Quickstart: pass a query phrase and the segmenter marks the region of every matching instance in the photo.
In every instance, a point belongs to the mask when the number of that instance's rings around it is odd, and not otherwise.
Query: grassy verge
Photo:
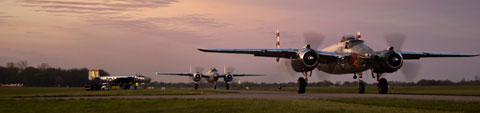
[[[35,97],[59,97],[82,96],[119,96],[142,95],[193,95],[210,94],[229,93],[233,93],[232,91],[228,91],[202,90],[180,89],[173,89],[161,90],[157,89],[147,90],[144,89],[140,90],[122,90],[100,91],[86,91],[82,88],[57,88],[35,87],[25,87],[23,88],[0,88],[0,98],[12,98]]]
[[[396,86],[389,88],[389,93],[394,94],[406,94],[427,95],[448,95],[469,96],[480,96],[480,86],[402,86],[394,87]],[[307,93],[357,93],[357,87],[307,87]],[[367,86],[366,89],[365,93],[372,94],[377,94],[378,92],[377,88],[372,86]],[[296,91],[296,87],[285,87],[281,89],[283,90],[281,91],[292,91],[292,92]],[[276,88],[249,88],[252,90],[279,90]]]
[[[386,107],[390,107],[401,108],[410,109],[435,110],[439,111],[458,112],[479,113],[480,111],[480,102],[454,102],[450,101],[430,100],[424,100],[402,99],[397,99],[375,98],[338,98],[336,99],[328,99],[329,101],[350,104],[355,104],[371,106]]]
[[[427,113],[456,112],[480,112],[480,103],[468,102],[458,102],[436,101],[419,100],[397,99],[343,99],[299,100],[273,100],[251,99],[112,99],[90,100],[43,100],[27,99],[25,100],[10,100],[0,101],[0,111],[7,113],[38,112],[58,113],[69,112],[87,112],[91,113],[100,112],[106,112],[113,113],[120,112],[124,113],[149,112],[161,112],[174,113],[178,112],[185,113],[201,113],[226,112],[233,113],[256,112],[276,113],[281,112],[317,112],[334,113],[357,112],[369,112],[408,113],[414,113],[418,112]]]

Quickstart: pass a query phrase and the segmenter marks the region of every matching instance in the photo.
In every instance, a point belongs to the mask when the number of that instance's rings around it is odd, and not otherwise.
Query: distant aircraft
[[[154,74],[159,75],[170,75],[187,76],[192,77],[192,78],[195,82],[195,89],[198,89],[198,83],[202,78],[206,78],[209,83],[213,83],[213,88],[216,89],[216,84],[219,78],[223,78],[224,82],[225,81],[227,91],[229,88],[229,82],[231,82],[232,81],[234,77],[247,76],[262,76],[264,75],[256,74],[235,74],[231,72],[227,72],[226,68],[224,66],[224,73],[222,74],[220,74],[216,68],[212,68],[205,74],[202,73],[197,70],[197,72],[193,73],[191,67],[190,68],[190,72],[188,73],[161,73],[157,72]]]
[[[386,36],[387,43],[390,45],[386,50],[374,51],[361,40],[360,32],[357,32],[357,36],[350,35],[346,35],[341,38],[340,42],[321,50],[316,50],[323,37],[322,35],[314,34],[312,35],[304,34],[307,45],[300,49],[284,48],[280,48],[279,33],[277,29],[277,37],[276,48],[270,49],[198,49],[199,51],[206,52],[245,54],[253,54],[254,56],[265,57],[272,57],[277,58],[277,63],[280,58],[290,59],[290,63],[294,71],[303,73],[303,77],[298,78],[297,83],[297,93],[304,93],[307,83],[308,77],[312,75],[312,71],[316,68],[321,71],[332,74],[344,74],[353,73],[353,78],[356,79],[359,73],[359,84],[358,93],[364,93],[365,89],[365,85],[362,79],[362,71],[371,70],[372,77],[377,79],[377,86],[380,94],[386,94],[388,91],[388,81],[380,76],[384,73],[390,73],[395,72],[403,66],[405,60],[412,60],[427,57],[470,57],[479,56],[479,54],[453,53],[437,52],[410,51],[396,50],[396,49],[400,48],[406,37],[400,33],[390,34]],[[312,47],[309,45],[312,44],[318,43]]]
[[[134,86],[136,89],[136,85],[139,83],[149,83],[151,80],[151,78],[141,75],[119,75],[101,76],[99,74],[99,70],[90,70],[89,73],[89,80],[91,80],[93,85],[90,86],[96,90],[100,89],[97,87],[105,87],[105,84],[112,85],[117,85],[121,87],[123,89],[128,89],[132,86]]]

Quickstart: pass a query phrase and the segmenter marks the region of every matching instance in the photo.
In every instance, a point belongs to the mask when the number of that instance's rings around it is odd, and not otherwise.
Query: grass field
[[[159,89],[145,90],[146,89],[138,90],[122,90],[100,91],[86,91],[82,88],[65,88],[45,87],[25,87],[21,88],[0,88],[0,98],[11,98],[34,97],[58,97],[81,96],[117,96],[140,95],[192,95],[207,94],[230,93],[234,93],[231,91],[224,91],[220,90],[216,91],[212,90],[204,90],[182,89],[168,89],[164,91]]]
[[[382,98],[342,98],[324,99],[302,100],[274,100],[252,99],[104,99],[94,100],[82,99],[78,100],[58,99],[20,99],[26,97],[77,96],[99,96],[122,95],[192,95],[205,94],[232,93],[232,91],[216,90],[167,89],[166,91],[156,89],[154,90],[125,90],[103,91],[84,91],[83,88],[49,88],[26,87],[22,88],[0,88],[0,112],[4,113],[41,112],[55,113],[72,112],[107,112],[111,113],[124,112],[132,113],[141,112],[162,112],[173,113],[177,112],[188,113],[199,113],[230,112],[234,113],[251,112],[265,112],[269,113],[288,112],[319,112],[334,113],[357,112],[378,112],[401,113],[413,113],[417,112],[428,113],[455,112],[480,113],[480,102],[466,102],[427,100],[400,99]],[[463,87],[459,86],[436,86],[434,87],[395,87],[391,93],[414,94],[458,95],[472,95],[479,96],[479,90],[480,86]],[[322,92],[323,93],[356,93],[356,87],[309,87],[307,91],[310,93]],[[376,93],[376,87],[367,87],[367,93]],[[274,88],[253,88],[256,90],[278,90]],[[284,90],[291,91],[295,91],[295,88],[284,88]]]
[[[53,113],[75,112],[104,113],[118,113],[157,112],[174,113],[178,112],[185,113],[214,113],[218,112],[222,113],[263,112],[271,113],[300,112],[318,112],[333,113],[356,112],[372,112],[381,113],[385,112],[392,113],[413,113],[417,112],[428,113],[457,112],[477,113],[480,112],[480,102],[460,102],[438,101],[399,99],[383,99],[379,98],[363,99],[354,99],[344,98],[342,99],[299,100],[273,100],[251,99],[111,99],[89,100],[39,100],[35,99],[13,100],[6,99],[0,101],[0,111],[6,113],[38,112]]]
[[[470,96],[480,96],[480,86],[401,86],[397,87],[392,87],[389,91],[390,94],[406,94],[427,95],[449,95]],[[306,93],[357,93],[357,87],[307,87]],[[378,92],[377,88],[372,86],[367,86],[366,89],[365,93],[373,94],[377,94]],[[252,90],[279,90],[276,88],[249,88]],[[284,87],[286,88],[282,88],[282,90],[287,91],[292,91],[292,92],[296,91],[296,87]]]

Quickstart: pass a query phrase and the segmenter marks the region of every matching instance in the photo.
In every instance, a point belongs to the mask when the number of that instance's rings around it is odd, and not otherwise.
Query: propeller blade
[[[313,69],[312,77],[309,78],[313,80],[311,81],[321,82],[330,78],[330,75],[329,74],[322,71],[314,70]]]
[[[231,67],[227,67],[226,70],[227,72],[234,73],[235,69],[236,68]]]
[[[293,69],[291,65],[291,60],[290,59],[281,60],[283,61],[282,67],[284,68],[281,70],[285,70],[289,76],[296,77],[297,77],[296,74],[297,74]]]
[[[401,69],[404,75],[406,80],[411,81],[415,80],[418,75],[419,71],[420,73],[421,63],[419,62],[412,61],[410,62],[404,62],[403,65],[402,69]]]
[[[303,39],[304,37],[305,44],[310,44],[310,47],[314,49],[318,49],[323,41],[325,37],[325,36],[319,33],[311,31],[307,31],[309,32],[304,32],[303,35]]]
[[[391,46],[398,50],[399,49],[401,49],[405,40],[406,40],[406,35],[403,34],[398,32],[393,32],[395,33],[390,33],[385,35],[385,39],[387,44],[389,45],[387,46]]]
[[[195,72],[203,72],[204,68],[202,67],[195,67]]]

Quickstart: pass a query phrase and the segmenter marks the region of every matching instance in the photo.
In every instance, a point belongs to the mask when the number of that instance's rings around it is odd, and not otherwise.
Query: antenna
[[[277,38],[276,44],[276,48],[280,48],[280,37],[278,36],[280,36],[278,28],[277,27],[276,36],[276,40]],[[278,57],[277,57],[276,60],[278,63],[280,58]]]
[[[224,64],[223,66],[223,71],[225,75],[226,73],[226,68]]]
[[[192,70],[191,65],[190,63],[189,69],[189,73],[192,73]]]

